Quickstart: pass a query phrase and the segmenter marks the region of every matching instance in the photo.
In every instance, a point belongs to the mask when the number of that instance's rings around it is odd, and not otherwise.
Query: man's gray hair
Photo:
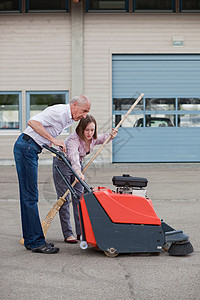
[[[70,104],[77,103],[81,106],[86,104],[87,102],[91,103],[90,99],[86,96],[84,95],[78,95],[80,96],[76,96],[72,98],[69,102]]]

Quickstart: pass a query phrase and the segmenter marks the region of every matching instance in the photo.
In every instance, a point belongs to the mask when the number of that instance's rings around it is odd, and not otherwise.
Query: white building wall
[[[92,99],[92,108],[91,112],[96,118],[98,122],[99,132],[110,131],[112,123],[112,53],[119,53],[131,54],[138,53],[200,53],[200,21],[199,14],[106,14],[98,14],[84,14],[83,24],[84,60],[84,93]],[[22,91],[23,130],[26,126],[25,121],[25,91],[34,91],[69,90],[69,97],[71,97],[71,45],[73,37],[71,35],[71,14],[55,14],[0,15],[0,91]],[[18,133],[6,132],[0,134],[0,160],[12,159],[12,148]],[[173,37],[181,37],[184,41],[184,47],[172,47]],[[112,161],[111,143],[103,152],[103,159]]]
[[[23,130],[26,126],[26,112],[25,101],[26,91],[65,91],[70,90],[71,86],[71,25],[70,14],[24,14],[22,15],[0,15],[0,91],[22,91],[22,110]],[[13,159],[12,150],[13,144],[19,133],[0,132],[0,151],[1,155],[0,159]]]
[[[111,128],[112,112],[112,54],[120,53],[125,54],[143,53],[147,54],[156,53],[200,53],[200,21],[199,14],[136,14],[108,14],[86,14],[84,18],[84,93],[90,96],[93,100],[91,113],[95,116],[101,129]],[[183,38],[184,42],[184,47],[172,47],[173,37],[178,38]],[[111,147],[104,153],[104,157],[111,160],[112,156]]]
[[[70,85],[71,69],[71,35],[70,14],[26,14],[21,16],[16,16],[0,15],[0,86],[7,90],[64,90],[69,89]]]

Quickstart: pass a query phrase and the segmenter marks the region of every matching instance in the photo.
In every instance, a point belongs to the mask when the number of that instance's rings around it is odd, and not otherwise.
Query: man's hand
[[[55,145],[61,147],[62,151],[66,152],[66,147],[63,140],[60,140],[55,138],[51,136],[39,121],[31,120],[29,120],[27,124],[36,132],[43,137],[48,140]]]
[[[62,140],[57,139],[53,138],[51,141],[55,146],[59,146],[63,152],[66,152],[66,147],[64,141]]]

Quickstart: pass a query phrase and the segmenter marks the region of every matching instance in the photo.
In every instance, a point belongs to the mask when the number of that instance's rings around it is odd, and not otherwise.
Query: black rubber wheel
[[[104,251],[105,255],[111,258],[115,258],[114,257],[118,256],[119,253],[115,252],[118,251],[116,249],[111,247],[111,248],[107,250],[109,251]]]

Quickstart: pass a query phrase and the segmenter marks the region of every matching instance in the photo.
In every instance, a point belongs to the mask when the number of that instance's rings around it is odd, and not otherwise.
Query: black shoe
[[[47,243],[49,246],[54,247],[54,243]],[[27,246],[26,248],[27,250],[31,250],[31,246]]]
[[[53,247],[46,243],[46,244],[40,246],[32,249],[32,252],[37,253],[50,254],[54,254],[59,252],[59,248]]]

